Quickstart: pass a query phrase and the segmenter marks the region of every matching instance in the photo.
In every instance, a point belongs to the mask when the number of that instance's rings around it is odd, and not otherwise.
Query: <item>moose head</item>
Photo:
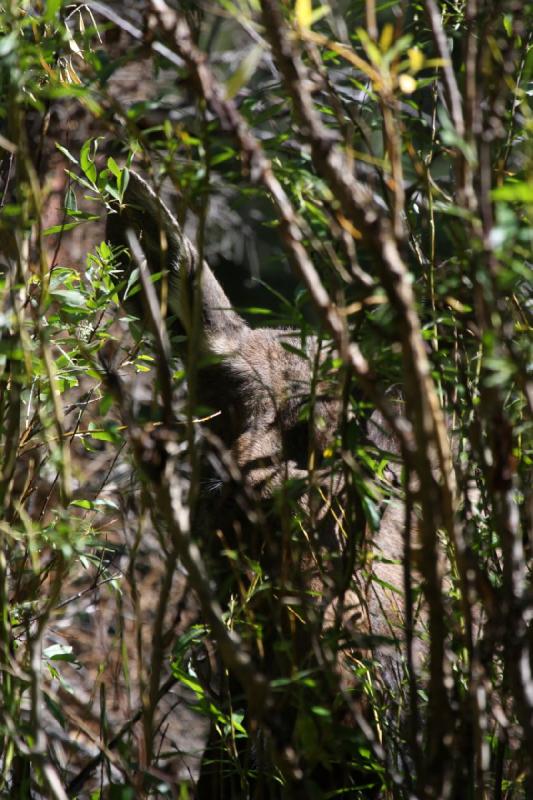
[[[194,359],[199,378],[197,402],[221,412],[215,428],[248,482],[265,498],[285,478],[305,476],[310,461],[316,460],[333,439],[341,411],[338,393],[324,374],[325,353],[314,336],[303,340],[292,330],[252,329],[234,309],[208,264],[201,261],[191,242],[185,237],[178,222],[165,204],[139,175],[131,171],[121,213],[108,216],[108,238],[115,244],[126,244],[125,232],[130,229],[138,238],[151,272],[162,274],[161,284],[168,282],[168,310],[173,330],[195,340],[195,347],[178,345],[178,355],[187,362]],[[142,320],[142,306],[138,297],[125,302]]]

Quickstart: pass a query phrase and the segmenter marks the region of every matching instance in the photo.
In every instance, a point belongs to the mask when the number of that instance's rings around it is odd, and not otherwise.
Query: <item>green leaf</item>
[[[121,169],[113,158],[109,157],[107,160],[107,166],[109,170],[118,180],[121,176]]]
[[[43,695],[44,695],[43,699],[47,707],[53,716],[61,726],[62,728],[66,728],[66,720],[63,714],[62,709],[60,704],[55,702],[50,696],[48,692],[44,692]],[[50,671],[57,674],[57,670],[55,668]],[[61,680],[60,675],[57,679]]]
[[[312,12],[310,26],[311,27],[318,21],[331,12],[330,7],[326,4],[321,6],[320,6]]]
[[[269,309],[253,306],[245,307],[242,311],[249,314],[253,315],[264,316],[272,316],[272,311]]]
[[[312,706],[311,709],[312,713],[313,713],[318,716],[326,718],[330,718],[331,716],[331,711],[328,709],[322,706]]]
[[[93,502],[85,499],[77,499],[68,504],[71,506],[77,507],[85,509],[90,510],[93,508]]]
[[[78,165],[78,161],[77,160],[67,148],[63,146],[56,142],[55,145],[58,150],[69,160],[74,164],[77,166]]]
[[[284,350],[293,354],[297,355],[301,358],[307,361],[309,360],[309,355],[306,351],[296,347],[287,342],[281,341],[281,345]]]
[[[73,648],[69,645],[54,644],[48,647],[43,650],[43,656],[49,660],[60,661],[75,662],[76,660],[73,652]]]
[[[51,295],[55,300],[68,307],[77,308],[85,306],[87,302],[87,297],[80,292],[75,290],[64,290],[54,290],[50,292]]]
[[[100,243],[99,250],[102,259],[109,260],[112,256],[112,252],[110,247],[105,240]]]
[[[232,712],[231,717],[231,724],[234,729],[247,738],[248,735],[246,730],[242,724],[245,715],[241,712]]]
[[[66,193],[65,202],[65,208],[70,212],[78,212],[77,200],[76,195],[73,189],[69,186]]]
[[[520,202],[526,204],[533,204],[533,181],[508,181],[503,186],[493,189],[491,193],[494,200],[513,202]]]
[[[107,441],[112,442],[116,441],[116,435],[111,432],[107,431],[100,430],[96,430],[90,432],[91,438],[100,441]]]
[[[106,183],[104,187],[105,192],[106,192],[119,202],[121,202],[122,198],[120,192],[116,189],[110,184]]]
[[[14,31],[9,34],[0,38],[0,57],[6,56],[16,48],[18,41],[18,35],[17,31]]]
[[[221,152],[217,154],[212,157],[210,162],[211,166],[215,166],[225,162],[229,160],[235,156],[235,152],[234,149],[228,147]]]
[[[128,279],[127,285],[124,292],[124,301],[140,291],[139,274],[139,269],[135,267],[131,272]]]
[[[246,85],[255,72],[261,60],[263,52],[263,46],[257,43],[247,54],[235,72],[226,83],[226,94],[229,99],[235,97],[241,88]]]
[[[375,502],[367,495],[366,495],[361,498],[361,500],[366,518],[369,523],[373,531],[378,531],[380,526],[381,516],[378,508]]]
[[[50,23],[54,20],[61,5],[61,0],[48,0],[45,4],[45,20]]]
[[[129,183],[130,175],[128,168],[125,167],[121,172],[120,176],[118,179],[117,184],[122,197],[123,197],[127,187]]]
[[[94,215],[89,216],[91,217],[84,217],[83,219],[79,219],[75,221],[52,226],[53,227],[48,228],[43,231],[43,236],[48,236],[56,234],[61,233],[74,229],[88,220],[93,221],[98,220],[100,216]]]
[[[71,171],[66,169],[66,172],[72,179],[74,181],[78,184],[85,187],[91,191],[96,191],[96,186],[83,178],[82,178]]]
[[[82,170],[90,182],[95,185],[97,177],[97,172],[94,160],[94,154],[96,151],[96,140],[87,140],[82,146],[80,153],[80,165]],[[91,151],[94,145],[94,149],[93,158],[91,158]]]

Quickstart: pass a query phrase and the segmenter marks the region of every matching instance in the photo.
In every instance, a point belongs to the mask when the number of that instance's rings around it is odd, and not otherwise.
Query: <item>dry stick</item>
[[[432,30],[434,40],[442,62],[442,67],[445,87],[450,110],[450,115],[456,132],[460,138],[464,138],[465,128],[461,95],[458,86],[454,70],[453,70],[450,51],[447,38],[442,24],[440,12],[434,0],[425,0],[426,11]]]
[[[417,776],[416,774],[414,783],[417,790],[419,789],[416,777],[420,777],[421,753],[419,736],[420,730],[420,719],[418,703],[418,691],[414,661],[415,619],[413,604],[413,569],[411,528],[413,517],[414,498],[410,485],[411,478],[410,470],[406,469],[404,481],[406,495],[404,529],[403,579],[405,602],[406,648],[406,659],[409,688],[410,715],[409,724],[409,734],[411,738],[411,745]]]
[[[35,230],[39,259],[40,292],[37,330],[39,335],[42,355],[52,403],[53,414],[52,419],[56,432],[60,454],[60,461],[58,472],[60,479],[60,492],[62,503],[66,505],[71,498],[72,486],[70,444],[64,440],[64,414],[57,379],[56,370],[46,329],[40,321],[45,319],[45,308],[48,298],[50,275],[43,235],[42,217],[43,195],[38,175],[30,155],[30,149],[26,131],[18,109],[11,109],[13,132],[17,132],[17,140],[20,144],[19,149],[20,174],[18,178],[27,184],[33,209],[36,217]],[[22,273],[27,276],[29,272],[27,264]],[[29,260],[29,251],[24,257]]]
[[[67,800],[67,795],[64,790],[56,770],[47,751],[47,738],[41,715],[43,706],[42,699],[42,641],[45,629],[52,612],[57,606],[66,567],[62,557],[56,575],[48,590],[49,594],[44,610],[38,619],[36,629],[32,635],[28,630],[27,636],[29,655],[29,667],[28,667],[31,703],[30,714],[30,722],[34,739],[33,747],[30,751],[30,757],[33,763],[41,770],[43,777],[54,800]]]
[[[507,463],[512,450],[512,436],[498,388],[489,388],[480,384],[481,412],[489,423],[489,431],[497,419],[497,444],[492,437],[494,472],[504,465],[501,478],[494,481],[491,494],[492,508],[501,543],[503,558],[503,583],[500,609],[513,620],[511,636],[503,635],[506,642],[506,657],[512,681],[515,685],[515,696],[519,697],[517,715],[522,724],[528,751],[532,751],[531,698],[528,710],[527,683],[531,684],[531,667],[527,637],[527,628],[520,605],[514,602],[522,593],[524,586],[525,564],[518,522],[518,514],[514,515],[511,510],[516,507],[514,481],[505,479],[512,471],[508,471]],[[492,283],[492,296],[484,281],[479,280],[479,266],[472,262],[472,276],[477,300],[474,304],[482,341],[487,328],[492,331],[494,327],[494,309],[500,312],[500,341],[505,341],[503,322],[505,318],[504,304],[499,297],[499,288],[495,279],[499,265],[490,244],[493,222],[491,145],[492,137],[480,137],[484,115],[480,105],[483,78],[478,69],[479,43],[487,39],[486,23],[478,21],[478,5],[476,0],[470,0],[466,9],[465,80],[465,138],[478,158],[475,183],[472,164],[464,164],[464,184],[459,195],[459,203],[472,212],[479,212],[470,221],[471,234],[483,247],[483,255]],[[483,672],[479,654],[476,650],[471,667],[470,688],[476,751],[477,796],[482,797],[489,760],[484,739],[486,732],[486,696],[482,682]],[[529,673],[524,683],[517,665],[525,664]],[[494,114],[494,106],[489,105],[487,120]],[[504,503],[499,503],[501,486]],[[485,74],[485,81],[490,80],[489,74]],[[487,486],[492,484],[488,474]],[[528,793],[526,776],[525,792]],[[518,572],[513,571],[516,564]]]
[[[49,596],[34,633],[27,632],[28,669],[30,704],[30,723],[33,743],[28,752],[30,759],[40,770],[51,796],[57,800],[67,800],[60,780],[46,750],[46,737],[42,719],[42,640],[46,625],[58,599],[65,566],[60,556],[58,572],[49,590]],[[23,203],[23,217],[34,211],[37,222],[30,230],[35,231],[40,262],[41,293],[39,312],[43,314],[43,307],[48,289],[49,275],[44,244],[42,240],[42,191],[34,165],[29,155],[30,151],[23,119],[19,109],[11,103],[10,114],[12,132],[17,134],[16,139],[19,144],[19,155],[17,163],[17,179],[29,189],[28,203]],[[68,500],[70,495],[70,452],[61,439],[63,430],[63,412],[57,387],[49,346],[41,326],[39,326],[42,355],[50,385],[54,413],[53,420],[62,448],[60,471],[62,478],[61,488],[63,500]],[[29,235],[24,237],[19,248],[17,268],[22,277],[29,274],[28,264],[30,256]],[[21,309],[15,307],[19,328],[18,332],[24,349],[24,341]],[[19,392],[14,391],[15,401],[20,402]],[[21,429],[17,428],[17,448]],[[11,467],[9,460],[5,467]]]
[[[365,0],[365,13],[366,19],[367,31],[371,39],[376,41],[378,37],[377,15],[376,13],[375,0]]]
[[[9,398],[9,404],[7,410],[2,414],[4,431],[4,447],[0,469],[0,506],[9,511],[11,517],[12,496],[12,480],[15,472],[20,439],[20,425],[22,401],[21,383],[19,379],[20,362],[10,359],[8,364],[9,380],[1,379],[0,388],[5,398]]]

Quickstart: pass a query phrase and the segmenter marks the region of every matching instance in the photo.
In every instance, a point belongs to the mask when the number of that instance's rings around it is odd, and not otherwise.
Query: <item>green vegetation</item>
[[[195,797],[198,772],[218,775],[198,796],[232,798],[524,798],[533,796],[533,628],[531,442],[531,259],[533,194],[531,9],[521,0],[426,0],[397,3],[258,0],[120,4],[8,3],[0,9],[0,798]],[[135,310],[135,295],[148,294],[124,268],[124,252],[106,240],[104,222],[122,206],[133,169],[171,201],[176,218],[216,273],[232,302],[254,326],[286,326],[322,342],[309,399],[300,410],[304,432],[311,424],[318,385],[332,381],[344,409],[335,439],[318,454],[303,444],[302,471],[261,502],[220,453],[235,510],[235,537],[202,522],[210,496],[202,471],[213,447],[212,418],[220,410],[194,402],[206,357],[170,325],[172,340],[187,358],[162,358],[161,340]],[[353,590],[365,601],[374,583],[390,598],[380,626],[350,625],[324,608]],[[342,537],[342,581],[334,581],[317,535],[325,495],[319,469],[333,473],[328,493]],[[373,546],[385,510],[397,502],[401,558]],[[369,445],[363,427],[376,407],[388,422],[384,446]],[[297,572],[319,552],[320,587],[303,586]],[[165,269],[153,275],[162,317],[169,316]],[[389,583],[378,566],[389,563],[398,582]],[[180,514],[164,505],[178,493]],[[173,378],[170,398],[164,384],[165,369]]]

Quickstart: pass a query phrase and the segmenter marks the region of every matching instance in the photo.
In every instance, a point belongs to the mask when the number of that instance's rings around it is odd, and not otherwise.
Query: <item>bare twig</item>
[[[465,126],[463,114],[462,100],[452,63],[451,56],[446,35],[443,28],[441,16],[435,0],[425,0],[426,12],[428,16],[439,55],[442,60],[442,67],[444,79],[450,110],[451,118],[455,129],[459,137],[463,138],[465,134]]]

